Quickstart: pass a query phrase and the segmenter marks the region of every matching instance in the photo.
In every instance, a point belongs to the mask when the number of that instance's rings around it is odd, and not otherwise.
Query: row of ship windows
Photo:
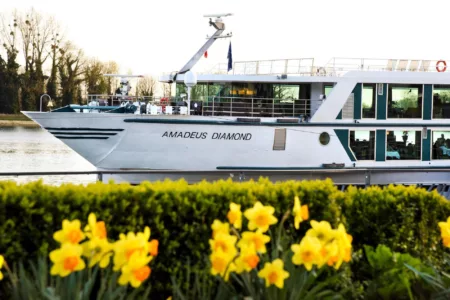
[[[422,136],[422,131],[386,131],[386,160],[421,160]],[[357,160],[375,160],[375,131],[358,131],[349,131],[349,145]],[[445,159],[450,159],[450,131],[432,131],[431,149],[432,151],[432,159],[438,160]],[[321,136],[319,141],[323,144],[327,144],[328,141]]]
[[[389,84],[387,90],[387,118],[423,118],[422,108],[423,104],[423,85],[415,85]],[[450,85],[433,85],[432,118],[450,118]],[[370,84],[364,83],[362,86],[362,118],[376,118],[377,96],[383,96],[383,85],[379,84]],[[332,90],[332,86],[325,86],[325,95],[329,94]]]

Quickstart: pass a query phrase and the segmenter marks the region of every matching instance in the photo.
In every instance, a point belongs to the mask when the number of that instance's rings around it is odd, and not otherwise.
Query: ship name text
[[[171,131],[167,131],[163,133],[162,137],[171,138],[197,139],[207,139],[209,135],[207,132],[190,132],[174,131],[176,132]],[[252,133],[223,133],[213,132],[209,139],[218,140],[252,140]]]

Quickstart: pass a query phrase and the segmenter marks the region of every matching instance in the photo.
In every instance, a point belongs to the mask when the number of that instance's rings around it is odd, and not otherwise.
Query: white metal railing
[[[384,59],[362,58],[345,58],[337,57],[331,59],[325,66],[324,68],[326,72],[333,76],[340,76],[349,71],[359,70],[360,71],[389,71],[412,72],[438,72],[437,67],[439,60],[408,59]]]
[[[324,66],[314,65],[314,58],[287,59],[273,60],[247,61],[239,61],[233,63],[233,69],[227,73],[227,63],[217,64],[214,68],[203,74],[222,74],[245,75],[281,75],[279,74],[306,76],[341,76],[350,71],[390,71],[413,72],[438,72],[437,65],[440,60],[410,59],[389,59],[367,58],[350,58],[336,57],[329,60]],[[450,69],[450,60],[449,62],[449,71]]]
[[[286,59],[270,60],[248,61],[239,61],[233,62],[233,67],[230,74],[237,75],[270,75],[275,74],[310,75],[313,70],[314,64],[314,58],[299,58],[297,59]],[[228,64],[223,63],[217,65],[207,73],[212,74],[228,74]]]
[[[191,100],[191,115],[216,116],[239,116],[262,117],[293,117],[297,118],[304,117],[312,117],[316,110],[322,104],[323,100],[300,99],[288,99],[245,97],[226,97],[212,96],[205,99],[198,100],[194,99]],[[144,97],[128,96],[123,99],[120,98],[121,103],[111,103],[111,100],[117,96],[111,95],[88,95],[88,105],[81,112],[90,112],[94,110],[106,111],[114,109],[125,104],[130,105],[135,105],[137,113],[174,115],[183,114],[187,114],[187,105],[186,98],[178,97]],[[89,103],[96,103],[95,106]]]

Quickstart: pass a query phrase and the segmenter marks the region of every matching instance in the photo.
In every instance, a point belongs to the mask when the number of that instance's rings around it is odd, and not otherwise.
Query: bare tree
[[[115,90],[118,85],[118,78],[112,77],[107,77],[106,79],[107,87],[107,91],[108,95],[113,95]],[[119,70],[119,68],[118,64],[114,61],[109,61],[104,64],[105,70],[103,71],[107,74],[117,74]]]
[[[74,99],[78,98],[80,85],[83,81],[84,70],[83,66],[84,66],[83,54],[82,50],[77,48],[68,41],[60,50],[61,55],[59,60],[58,67],[59,72],[62,95],[62,104],[63,106],[71,104]]]
[[[47,93],[52,99],[56,99],[58,95],[57,86],[58,79],[57,72],[57,68],[58,58],[60,54],[59,48],[60,46],[61,41],[61,37],[59,33],[54,31],[52,39],[50,55],[51,61],[51,66],[49,80],[48,78],[46,89],[47,87]]]
[[[54,44],[54,36],[58,33],[59,27],[53,17],[45,17],[38,13],[33,8],[25,16],[15,12],[15,19],[18,20],[18,27],[21,35],[23,52],[25,65],[25,71],[22,77],[24,82],[23,89],[24,98],[35,108],[39,108],[39,98],[45,91],[45,81],[50,76],[44,76],[43,71],[43,66],[52,53],[52,48]]]
[[[150,76],[146,76],[138,80],[136,88],[136,95],[139,96],[144,96],[151,97],[155,94],[155,90],[157,85],[157,81],[154,77]]]
[[[19,65],[16,60],[17,60],[18,48],[17,50],[18,39],[17,21],[14,17],[12,20],[4,15],[0,15],[0,36],[1,44],[6,52],[6,59],[3,59],[0,54],[0,63],[2,66],[2,72],[0,82],[0,111],[4,113],[17,113],[21,108],[22,110],[19,96],[20,80],[18,73]]]

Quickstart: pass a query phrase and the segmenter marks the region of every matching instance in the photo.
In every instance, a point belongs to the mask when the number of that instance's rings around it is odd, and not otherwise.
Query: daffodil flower
[[[0,257],[0,270],[3,266],[4,262],[5,261],[3,256],[1,254]],[[3,278],[3,275],[1,271],[0,272],[0,280],[4,279]]]
[[[62,244],[66,243],[77,244],[85,238],[85,237],[84,233],[80,230],[81,224],[79,220],[70,221],[68,220],[63,220],[62,225],[62,230],[55,232],[53,236],[55,240]]]
[[[232,224],[235,228],[240,229],[242,226],[242,213],[240,209],[241,206],[237,204],[233,203],[230,203],[230,209],[227,215],[228,220],[230,224]]]
[[[85,231],[88,238],[95,238],[106,239],[107,235],[106,227],[104,221],[99,221],[98,223],[95,214],[91,213],[90,213],[88,217],[88,225],[85,226]]]
[[[245,245],[253,245],[258,253],[265,253],[267,252],[266,247],[265,245],[270,241],[270,237],[266,235],[265,235],[259,230],[255,232],[247,231],[246,231],[242,233],[242,237],[240,241],[238,243],[238,247],[242,248]]]
[[[83,255],[88,258],[89,262],[89,267],[92,267],[99,263],[100,268],[105,268],[109,265],[110,259],[113,253],[113,246],[109,243],[107,239],[95,237],[95,238],[89,240],[82,244],[83,248]]]
[[[136,234],[130,231],[126,236],[123,234],[120,235],[120,239],[114,243],[113,248],[115,254],[113,259],[114,265],[114,271],[120,270],[125,264],[129,262],[130,258],[135,252],[142,256],[146,255],[149,251],[149,245],[148,240],[150,236],[150,229],[146,226],[144,232],[139,232]]]
[[[291,246],[291,250],[295,253],[292,258],[292,262],[297,265],[304,265],[307,270],[310,271],[314,264],[319,264],[320,257],[321,253],[320,253],[322,246],[318,238],[316,237],[306,236],[301,240],[300,244],[295,244]]]
[[[129,262],[121,268],[122,273],[117,282],[121,285],[125,285],[129,283],[135,288],[139,287],[142,283],[144,281],[149,277],[151,273],[151,269],[147,264],[153,259],[149,256],[140,255],[137,251],[131,255]]]
[[[150,255],[155,257],[156,256],[158,255],[158,248],[159,244],[158,240],[154,239],[153,239],[148,243],[148,247]]]
[[[236,273],[241,273],[245,271],[249,272],[250,271],[256,268],[260,260],[260,259],[255,249],[254,245],[244,245],[241,249],[239,257],[235,260],[236,269]]]
[[[269,285],[274,285],[281,289],[284,287],[284,280],[289,277],[289,273],[288,272],[284,270],[284,264],[282,260],[281,259],[277,259],[270,263],[265,263],[265,264],[264,268],[260,271],[258,272],[258,276],[261,278],[265,279],[266,288],[267,287],[271,286]]]
[[[443,241],[444,246],[449,247],[450,247],[450,217],[449,217],[446,222],[439,222],[438,224],[440,228],[441,232],[441,237]]]
[[[306,236],[317,237],[322,244],[326,244],[327,243],[334,238],[335,234],[335,232],[331,227],[330,223],[326,221],[316,222],[318,221],[312,220],[310,223],[312,227],[312,228],[307,231]]]
[[[293,213],[295,218],[294,221],[294,225],[296,229],[299,229],[299,226],[301,222],[307,220],[309,217],[308,205],[301,205],[299,198],[296,196],[294,199],[294,204]]]
[[[278,220],[273,215],[275,211],[274,207],[270,206],[264,206],[258,201],[252,208],[248,209],[244,212],[244,216],[249,220],[248,228],[251,230],[258,229],[265,233],[268,230],[270,225],[276,224]]]
[[[224,252],[224,253],[233,257],[237,254],[237,250],[235,246],[238,237],[227,234],[221,233],[220,233],[213,239],[209,241],[211,248],[212,251],[216,251],[219,249]]]
[[[223,223],[220,221],[216,219],[211,226],[211,227],[213,231],[213,235],[212,233],[213,239],[217,234],[222,233],[229,234],[230,230],[229,225],[228,223]]]
[[[51,275],[58,275],[62,277],[67,276],[73,272],[81,270],[85,268],[85,262],[81,257],[83,250],[82,246],[68,243],[62,245],[60,249],[55,250],[50,253],[50,260],[54,263],[50,271]]]
[[[228,281],[230,273],[234,271],[235,271],[236,267],[234,263],[232,263],[232,261],[234,257],[229,255],[230,254],[225,253],[220,249],[216,250],[218,251],[213,251],[211,255],[210,254],[211,268],[211,274],[214,275],[220,275],[226,281]]]

